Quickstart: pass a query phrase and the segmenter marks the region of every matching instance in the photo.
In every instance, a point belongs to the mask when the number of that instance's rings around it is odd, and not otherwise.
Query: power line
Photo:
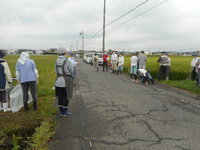
[[[108,33],[113,30],[120,27],[121,26],[137,18],[150,11],[154,9],[167,2],[168,1],[170,0],[165,0],[161,2],[148,9],[144,11],[138,15],[122,23],[117,26],[114,27],[107,31],[105,32]],[[91,43],[97,40],[98,37],[95,36],[94,39],[95,37],[97,38],[93,41]],[[101,35],[99,37],[103,35],[101,33]],[[96,32],[98,33],[101,31]]]
[[[108,26],[114,23],[122,18],[133,11],[140,7],[149,1],[150,0],[147,0],[143,2],[138,5],[134,8],[122,15],[114,20],[110,23],[105,26]]]
[[[168,1],[170,0],[165,0],[159,3],[160,4],[155,5],[149,9],[147,9],[147,10],[132,18],[122,23],[117,26],[114,27],[107,31],[107,33],[117,28],[118,28],[123,25],[137,18],[150,11],[154,9],[167,2]]]
[[[116,22],[127,15],[128,14],[140,7],[149,1],[150,0],[147,0],[143,2],[138,5],[132,9],[125,13],[119,17],[115,19],[111,22],[105,25],[105,27],[109,26],[114,23]],[[96,37],[103,29],[102,27],[101,29],[96,32],[91,38],[92,39]],[[92,40],[88,40],[88,42],[90,41]]]
[[[90,8],[88,12],[86,17],[85,18],[86,22],[89,17],[91,13],[92,14],[95,15],[91,12],[94,11],[91,9],[94,9],[94,6],[97,0],[93,0],[90,6]],[[83,23],[82,28],[83,26],[83,30],[85,28],[85,24],[87,23]]]

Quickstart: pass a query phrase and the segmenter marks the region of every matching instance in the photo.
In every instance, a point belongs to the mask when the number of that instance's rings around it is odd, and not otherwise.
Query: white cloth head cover
[[[65,54],[67,52],[65,47],[59,47],[58,50],[58,54]]]
[[[18,58],[18,62],[24,65],[26,61],[29,57],[29,56],[28,52],[22,52],[19,59]]]

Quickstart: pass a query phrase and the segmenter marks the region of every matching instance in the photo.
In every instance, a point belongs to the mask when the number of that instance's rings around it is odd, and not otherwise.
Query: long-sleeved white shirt
[[[191,63],[191,67],[195,67],[198,61],[199,57],[196,57],[192,59]]]
[[[124,64],[124,57],[122,56],[121,55],[118,59],[118,64],[119,66],[123,66]]]
[[[131,68],[133,66],[137,66],[138,61],[138,57],[136,56],[132,56],[131,59]]]
[[[111,55],[111,61],[118,61],[118,58],[117,53],[116,55],[115,53]]]

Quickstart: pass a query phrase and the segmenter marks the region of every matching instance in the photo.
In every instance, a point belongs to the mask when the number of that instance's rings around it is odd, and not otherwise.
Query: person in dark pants
[[[106,51],[103,55],[103,71],[105,71],[105,68],[107,72],[108,70],[108,63],[109,57]]]
[[[141,83],[145,83],[143,84],[148,85],[148,83],[154,84],[154,81],[150,73],[151,72],[146,71],[148,70],[142,69],[138,69],[136,72],[139,77],[140,75],[141,81]]]
[[[58,108],[61,116],[71,115],[70,114],[72,113],[68,111],[69,98],[70,99],[71,99],[73,95],[73,86],[74,70],[73,65],[70,60],[65,57],[67,56],[66,49],[64,48],[59,48],[58,51],[59,56],[56,62],[55,68],[57,76],[55,83],[55,93],[58,100]]]
[[[170,69],[171,59],[168,57],[166,52],[164,52],[163,51],[162,56],[161,55],[157,62],[160,63],[159,72],[159,80],[169,80],[169,75]]]
[[[9,89],[9,83],[13,82],[12,81],[12,77],[9,66],[8,65],[8,64],[4,58],[5,54],[4,55],[3,51],[0,51],[0,111],[3,110],[5,112],[10,110],[8,106],[9,106],[9,102],[7,89]]]
[[[36,88],[38,81],[38,76],[39,78],[38,71],[36,68],[35,62],[31,59],[29,58],[29,54],[26,52],[22,52],[19,59],[18,60],[16,66],[16,75],[17,79],[21,85],[22,87],[23,92],[23,96],[24,110],[27,111],[29,110],[28,105],[28,90],[30,89],[33,100],[33,108],[35,112],[37,109],[37,95]]]

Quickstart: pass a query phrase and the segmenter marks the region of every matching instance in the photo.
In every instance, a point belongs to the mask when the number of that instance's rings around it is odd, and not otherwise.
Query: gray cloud
[[[86,49],[101,49],[102,45],[102,40],[101,33],[97,36],[98,38],[91,40],[90,37],[94,35],[98,30],[102,28],[102,22],[103,0],[28,0],[0,0],[1,3],[0,8],[0,48],[47,48],[64,46],[68,48],[78,40],[80,49],[81,38],[78,33],[83,30],[85,34],[85,45]],[[106,48],[119,50],[124,49],[139,50],[144,49],[157,50],[161,49],[170,50],[195,50],[199,49],[200,29],[199,30],[200,20],[200,12],[199,7],[200,3],[196,0],[169,0],[169,1],[157,8],[137,18],[110,32],[106,32]],[[107,15],[106,20],[107,24],[145,0],[128,0],[124,1],[118,0],[107,0]],[[134,17],[162,1],[163,0],[150,0],[149,2],[121,19],[117,22],[106,28],[107,31],[120,24]]]

